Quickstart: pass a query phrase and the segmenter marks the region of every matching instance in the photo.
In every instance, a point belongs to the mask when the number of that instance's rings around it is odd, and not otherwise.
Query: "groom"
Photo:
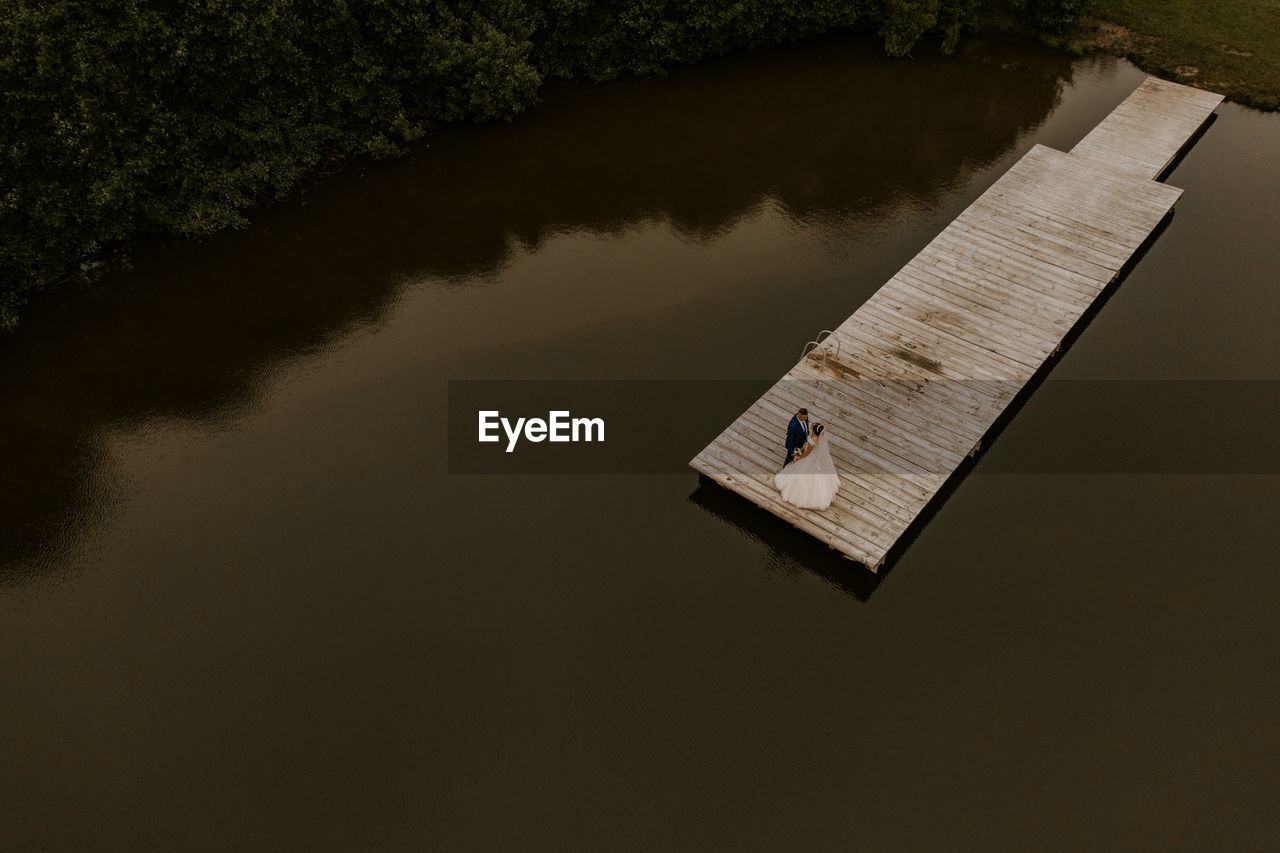
[[[806,408],[800,408],[790,421],[788,425],[785,444],[786,448],[786,457],[784,461],[784,467],[793,461],[794,452],[804,446],[809,436],[808,412]]]

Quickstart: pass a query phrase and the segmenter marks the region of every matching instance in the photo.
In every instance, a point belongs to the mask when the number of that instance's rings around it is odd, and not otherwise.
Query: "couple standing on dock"
[[[816,423],[810,426],[807,408],[800,408],[789,422],[785,441],[786,451],[783,470],[775,474],[775,484],[781,492],[784,501],[802,508],[825,509],[830,505],[839,486],[839,479],[832,461],[824,426]]]

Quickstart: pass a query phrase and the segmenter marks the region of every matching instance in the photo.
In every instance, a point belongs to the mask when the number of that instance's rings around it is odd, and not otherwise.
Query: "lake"
[[[776,380],[818,330],[838,324],[1035,143],[1067,151],[1144,79],[1132,64],[1106,57],[1075,58],[1017,38],[970,38],[949,58],[923,47],[896,61],[862,38],[832,37],[683,68],[660,79],[549,87],[543,104],[512,123],[444,130],[393,164],[357,164],[255,217],[251,228],[195,243],[153,244],[95,286],[46,294],[0,348],[0,838],[5,849],[833,848],[976,847],[1271,848],[1280,842],[1280,576],[1275,555],[1280,479],[1273,468],[1055,471],[1002,463],[1001,447],[1079,444],[1120,459],[1147,439],[1103,418],[1066,431],[1034,394],[885,574],[877,576],[688,472],[640,475],[448,474],[447,383],[458,379]],[[1280,116],[1228,105],[1166,181],[1186,190],[1167,226],[1052,369],[1049,381],[1157,380],[1226,389],[1280,379]],[[725,426],[755,397],[716,405],[700,417]]]

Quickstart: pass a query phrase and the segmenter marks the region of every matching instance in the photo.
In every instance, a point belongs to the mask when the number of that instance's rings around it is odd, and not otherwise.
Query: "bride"
[[[830,505],[839,486],[839,479],[832,461],[827,441],[823,435],[824,426],[817,423],[802,450],[798,451],[795,459],[775,475],[775,484],[781,492],[784,501],[802,508],[825,509]]]

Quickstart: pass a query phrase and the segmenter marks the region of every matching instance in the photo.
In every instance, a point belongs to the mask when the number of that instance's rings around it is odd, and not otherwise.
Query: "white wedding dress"
[[[785,466],[775,477],[775,484],[781,492],[783,500],[798,507],[813,509],[826,509],[832,501],[839,487],[839,479],[830,455],[826,434],[819,436],[809,436],[808,443],[812,448],[804,457]]]

